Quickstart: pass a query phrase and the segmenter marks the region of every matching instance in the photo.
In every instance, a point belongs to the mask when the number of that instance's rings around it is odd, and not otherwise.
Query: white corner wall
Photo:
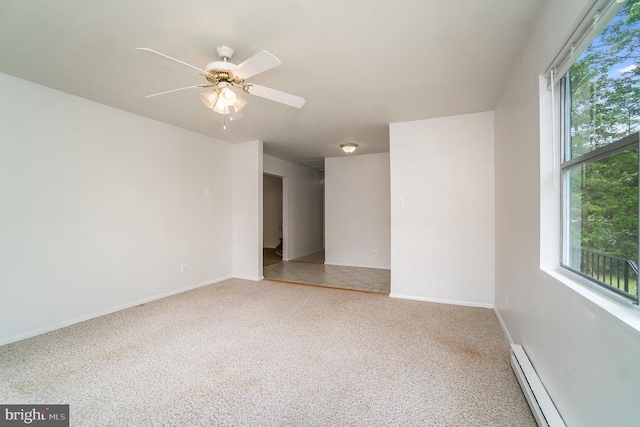
[[[276,248],[280,241],[281,233],[280,227],[283,227],[283,178],[271,175],[263,175],[263,248]]]
[[[0,314],[0,345],[229,277],[231,273],[232,216],[231,145],[214,139],[54,90],[0,73]]]
[[[390,192],[389,169],[389,153],[337,157],[325,159],[325,264],[389,269],[390,265]]]
[[[264,155],[264,173],[283,177],[283,198],[286,208],[283,212],[283,244],[284,250],[283,257],[285,261],[305,256],[323,249],[323,184],[316,170],[290,162],[268,155]]]
[[[391,179],[391,296],[484,307],[493,307],[495,272],[494,147],[493,112],[471,114],[401,123],[391,123],[390,128]]]
[[[252,141],[232,145],[232,172],[231,176],[233,193],[232,213],[233,217],[233,277],[257,281],[263,278],[262,273],[263,251],[262,247],[263,233],[262,215],[263,211],[263,141]]]
[[[640,330],[612,314],[612,307],[624,312],[637,321],[639,314],[637,308],[624,307],[560,276],[552,271],[543,271],[540,266],[548,266],[547,251],[556,254],[559,240],[557,203],[558,189],[554,188],[551,162],[550,97],[541,76],[592,2],[584,0],[546,1],[527,44],[511,72],[495,112],[496,148],[496,309],[513,341],[523,346],[550,396],[568,426],[640,426],[637,398],[640,387]],[[548,236],[551,231],[556,237],[554,242]]]

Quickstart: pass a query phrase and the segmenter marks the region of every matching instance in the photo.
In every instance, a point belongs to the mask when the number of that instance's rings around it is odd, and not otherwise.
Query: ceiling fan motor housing
[[[211,72],[219,70],[225,71],[229,71],[233,70],[236,66],[237,65],[230,62],[215,61],[208,64],[205,68],[207,71]]]
[[[212,84],[215,85],[222,83],[227,83],[230,85],[237,87],[243,87],[244,80],[234,75],[231,71],[227,71],[219,68],[215,68],[211,69],[208,69],[209,74],[203,76]]]
[[[210,62],[204,69],[208,71],[210,75],[205,77],[209,82],[215,84],[227,82],[235,86],[241,85],[243,83],[242,79],[235,77],[231,71],[236,68],[236,64],[228,61],[233,57],[234,50],[227,46],[219,46],[216,50],[222,61],[218,61]]]
[[[243,81],[235,76],[232,71],[237,65],[227,61],[232,58],[234,51],[232,48],[225,46],[218,46],[217,51],[218,55],[222,58],[222,61],[215,61],[208,64],[205,68],[210,74],[209,76],[205,76],[209,82],[216,84],[223,82],[228,82],[233,85],[236,86],[242,85]]]

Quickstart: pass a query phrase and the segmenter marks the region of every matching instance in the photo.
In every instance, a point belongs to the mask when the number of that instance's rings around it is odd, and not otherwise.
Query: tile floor
[[[322,251],[316,252],[309,255],[292,260],[290,261],[301,262],[306,262],[324,264],[325,260],[325,252],[323,249]]]
[[[380,269],[329,265],[305,262],[285,261],[264,267],[264,279],[270,279],[305,284],[380,293],[389,294],[390,290],[390,270]]]
[[[275,250],[276,249],[268,248],[263,248],[263,266],[266,266],[274,264],[282,261],[282,256],[278,255]]]

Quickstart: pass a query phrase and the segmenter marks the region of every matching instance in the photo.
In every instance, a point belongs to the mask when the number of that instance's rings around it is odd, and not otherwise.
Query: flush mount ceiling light
[[[347,143],[345,144],[341,144],[340,146],[345,153],[350,154],[354,152],[358,146],[358,144],[352,143]]]

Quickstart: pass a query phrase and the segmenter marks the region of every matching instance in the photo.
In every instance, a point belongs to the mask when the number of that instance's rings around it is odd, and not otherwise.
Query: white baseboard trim
[[[332,262],[326,262],[323,264],[327,265],[340,266],[350,267],[367,268],[375,269],[390,270],[390,267],[373,266],[367,265],[347,264],[338,263]]]
[[[514,344],[514,342],[498,310],[494,306],[494,312],[503,331],[507,340],[508,340],[509,344]]]
[[[244,280],[255,281],[259,281],[263,280],[264,277],[262,276],[249,276],[237,275],[233,275],[232,278]]]
[[[205,286],[213,284],[232,278],[232,275],[226,276],[185,287],[165,292],[141,299],[105,309],[43,327],[34,329],[18,334],[10,336],[6,338],[0,338],[0,346],[23,340],[29,338],[69,326],[99,317],[119,311],[157,300]]]
[[[408,295],[392,293],[389,296],[389,297],[401,299],[415,300],[420,301],[436,303],[455,305],[472,307],[493,309],[495,305],[491,304],[475,302],[444,299],[424,297]]]

